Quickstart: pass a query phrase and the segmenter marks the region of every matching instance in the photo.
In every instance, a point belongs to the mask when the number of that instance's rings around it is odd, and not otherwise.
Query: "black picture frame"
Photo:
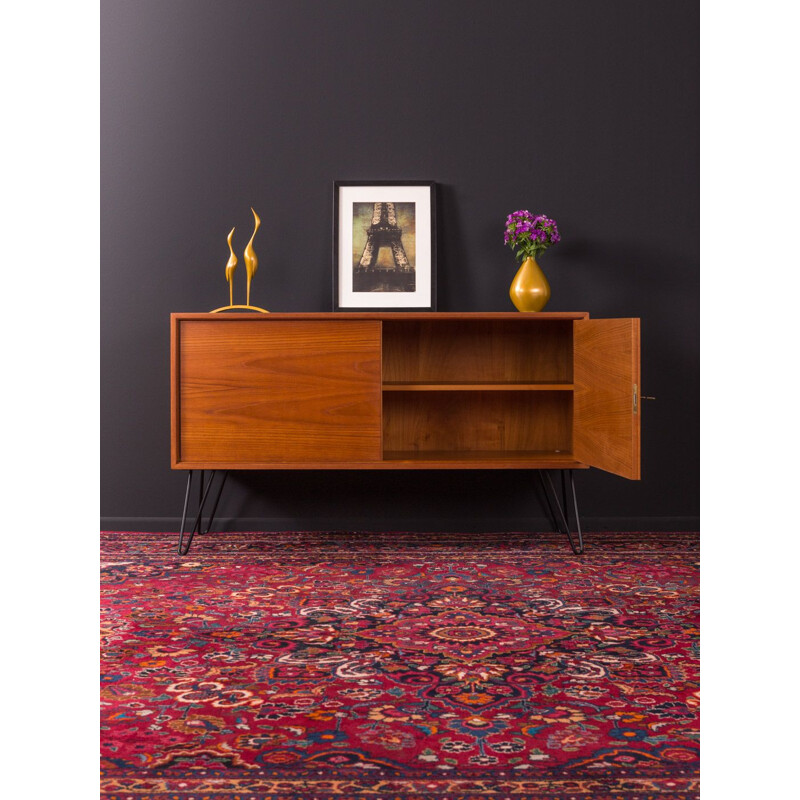
[[[431,181],[338,181],[333,182],[333,311],[436,311],[437,234],[436,229],[436,183]],[[404,219],[407,227],[410,217],[413,221],[414,248],[413,264],[407,255],[402,238],[404,229],[397,220]],[[368,204],[373,206],[371,224],[362,230],[355,222],[355,209],[358,205],[362,218]],[[378,267],[378,260],[387,248],[390,252],[394,268]],[[360,265],[355,263],[354,248],[361,249],[359,240],[363,236],[365,243]],[[375,304],[367,302],[374,296]]]

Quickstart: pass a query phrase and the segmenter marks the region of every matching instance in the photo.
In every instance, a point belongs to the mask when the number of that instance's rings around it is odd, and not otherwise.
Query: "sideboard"
[[[634,480],[640,477],[639,371],[639,319],[591,319],[588,313],[339,312],[335,313],[176,313],[171,315],[171,468],[189,470],[179,550],[186,551],[195,532],[203,532],[203,510],[216,472],[229,470],[368,469],[526,469],[563,471],[561,500],[547,472],[547,499],[557,523],[569,535],[565,471],[569,477],[580,545],[582,549],[572,470],[594,467]],[[193,471],[200,470],[200,508],[187,547],[182,545]],[[210,526],[219,499],[220,485],[206,529]],[[202,473],[213,471],[207,483]]]

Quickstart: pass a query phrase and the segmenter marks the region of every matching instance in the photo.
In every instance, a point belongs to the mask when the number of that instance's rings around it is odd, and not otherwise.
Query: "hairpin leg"
[[[550,494],[544,480],[541,470],[536,470],[542,487],[544,496],[548,507],[550,520],[555,530],[562,532],[562,527],[558,516],[554,509]]]
[[[220,483],[210,515],[204,530],[198,531],[202,535],[209,533],[209,532],[214,520],[218,506],[228,474],[226,469],[223,473],[222,479]]]
[[[193,475],[193,470],[189,470],[188,473],[186,491],[181,523],[178,552],[182,554],[183,540],[186,520]]]
[[[557,529],[566,535],[573,551],[577,555],[584,553],[584,548],[576,495],[573,470],[562,470],[562,496],[563,506],[559,499],[554,485],[548,471],[539,470],[539,475],[551,513],[555,517]],[[569,485],[571,492],[573,509],[576,521],[577,547],[573,539],[568,517],[567,478],[565,472],[569,473]]]
[[[183,544],[189,500],[192,482],[193,471],[189,470],[185,500],[182,518],[178,551],[179,555],[186,555],[190,549],[194,536],[199,533],[201,534],[208,533],[213,522],[221,495],[227,476],[226,470],[221,482],[214,501],[211,514],[203,532],[202,516],[204,508],[217,470],[212,471],[207,484],[204,479],[204,471],[200,470],[199,491],[199,503],[193,526],[185,546]]]

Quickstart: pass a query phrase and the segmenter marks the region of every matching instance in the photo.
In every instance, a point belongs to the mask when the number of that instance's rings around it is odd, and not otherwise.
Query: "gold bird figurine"
[[[225,276],[229,284],[230,294],[230,305],[233,306],[233,278],[236,267],[238,263],[238,260],[233,250],[231,241],[235,228],[234,226],[228,235],[227,240],[230,252],[230,256],[225,267]]]
[[[257,270],[258,264],[258,259],[253,247],[253,241],[261,223],[260,218],[251,206],[251,210],[255,219],[255,227],[252,236],[245,249],[244,256],[247,278],[247,306],[250,306],[250,291],[251,281]]]

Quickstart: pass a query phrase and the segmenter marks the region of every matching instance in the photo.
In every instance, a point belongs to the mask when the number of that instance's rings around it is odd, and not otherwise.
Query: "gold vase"
[[[523,261],[512,282],[509,293],[512,302],[517,309],[522,312],[534,312],[541,311],[549,301],[551,293],[550,286],[544,274],[536,261],[533,257],[528,257]]]

